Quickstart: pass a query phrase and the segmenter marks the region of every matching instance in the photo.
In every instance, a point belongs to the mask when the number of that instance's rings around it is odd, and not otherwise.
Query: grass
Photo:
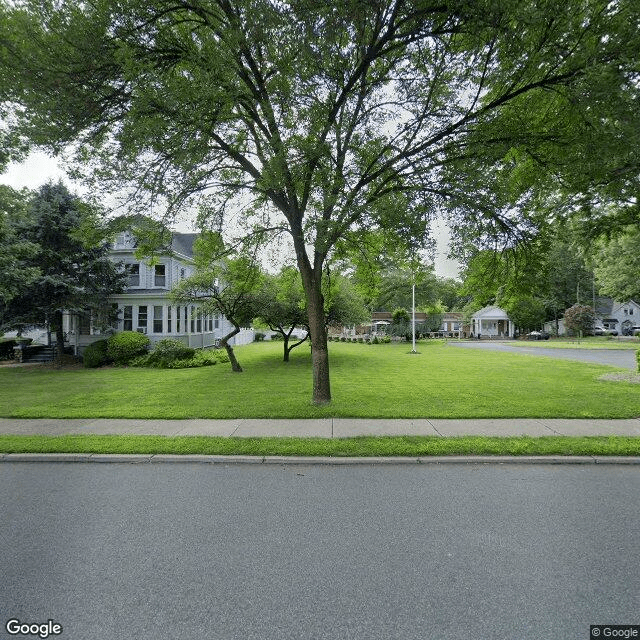
[[[233,373],[227,364],[198,369],[167,370],[123,368],[56,370],[44,367],[0,368],[0,416],[30,418],[247,418],[384,417],[401,418],[492,418],[545,417],[568,418],[627,418],[640,416],[640,384],[597,380],[603,373],[620,371],[614,367],[537,357],[529,354],[454,349],[439,341],[420,342],[418,355],[409,354],[410,344],[370,345],[330,342],[333,403],[327,407],[315,407],[311,402],[310,352],[307,346],[296,348],[289,363],[281,362],[281,343],[257,343],[236,349],[245,373]]]
[[[598,337],[589,337],[580,339],[553,339],[541,341],[516,341],[507,343],[511,346],[522,347],[555,348],[568,349],[596,349],[619,350],[636,350],[640,349],[640,342],[637,338],[621,340],[616,338]]]
[[[402,456],[501,455],[518,456],[581,455],[640,456],[640,438],[618,436],[596,437],[567,437],[561,436],[539,437],[484,437],[480,436],[447,438],[424,436],[382,437],[359,437],[343,439],[297,438],[251,438],[134,436],[126,435],[113,436],[85,435],[50,436],[24,436],[0,435],[0,451],[6,453],[55,453],[221,455],[363,457],[380,456]]]

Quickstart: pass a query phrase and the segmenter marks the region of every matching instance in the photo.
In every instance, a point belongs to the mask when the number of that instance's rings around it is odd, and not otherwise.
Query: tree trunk
[[[289,362],[289,356],[290,350],[288,346],[289,342],[289,337],[286,333],[282,332],[283,338],[283,342],[284,350],[283,361],[285,362]]]
[[[224,347],[229,358],[231,365],[232,371],[237,372],[242,372],[243,370],[240,365],[236,357],[232,346],[228,342],[233,336],[237,335],[240,331],[240,326],[234,326],[234,330],[228,334],[223,337],[220,342],[220,345]]]
[[[319,279],[311,278],[311,286],[305,288],[307,303],[309,326],[309,332],[311,341],[313,379],[313,402],[317,405],[329,404],[331,400],[327,338],[324,315],[323,298]],[[303,274],[303,283],[305,279]]]
[[[293,217],[287,216],[292,225],[293,242],[298,266],[301,275],[307,306],[309,336],[311,341],[313,382],[312,400],[315,405],[325,405],[331,402],[328,349],[324,312],[324,302],[322,292],[322,269],[325,256],[316,251],[313,266],[310,261],[306,249],[304,233],[298,221],[291,222]]]

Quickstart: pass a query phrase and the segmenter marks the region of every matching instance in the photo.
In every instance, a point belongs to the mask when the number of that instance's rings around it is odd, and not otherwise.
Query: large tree
[[[600,292],[622,302],[633,299],[640,302],[640,230],[636,226],[627,228],[625,232],[608,239],[601,239],[594,257],[595,273],[599,284]]]
[[[91,313],[96,317],[102,317],[108,324],[111,306],[108,302],[109,295],[122,291],[125,275],[108,257],[109,245],[104,241],[97,243],[87,241],[85,230],[98,227],[101,221],[97,212],[71,193],[62,183],[44,185],[33,196],[26,209],[25,215],[16,226],[20,239],[34,249],[28,261],[23,262],[30,270],[31,276],[15,288],[12,296],[1,309],[0,325],[8,328],[41,325],[48,325],[56,334],[58,359],[62,356],[64,337],[62,317],[64,311]]]
[[[34,258],[38,252],[39,246],[27,240],[22,231],[26,224],[28,200],[32,194],[25,190],[17,191],[5,185],[0,185],[0,330],[2,330],[2,319],[6,307],[22,290],[33,282],[41,273]]]
[[[8,53],[0,84],[8,101],[23,106],[16,111],[17,131],[38,143],[56,147],[74,142],[84,165],[97,160],[99,181],[135,182],[137,201],[145,190],[177,210],[196,194],[203,197],[201,212],[220,229],[227,230],[226,212],[243,222],[247,233],[285,232],[290,236],[305,291],[313,358],[313,398],[318,404],[330,401],[329,368],[322,288],[323,267],[339,239],[357,243],[360,230],[384,227],[415,246],[424,242],[430,218],[446,205],[460,217],[459,228],[502,234],[528,227],[512,214],[537,192],[551,188],[587,194],[613,184],[606,197],[625,197],[637,181],[637,63],[640,47],[637,0],[553,0],[544,4],[514,0],[390,0],[326,2],[247,0],[96,0],[90,3],[47,0],[22,0],[0,10],[1,38]]]

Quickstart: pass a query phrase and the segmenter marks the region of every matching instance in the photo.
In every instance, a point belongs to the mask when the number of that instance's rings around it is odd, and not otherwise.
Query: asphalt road
[[[513,345],[507,343],[486,341],[468,342],[449,341],[448,345],[457,348],[481,349],[531,355],[551,357],[561,359],[608,365],[626,369],[637,370],[637,363],[635,357],[635,350],[631,349],[567,349],[519,346],[523,344]]]
[[[2,575],[0,582],[0,639],[8,639],[4,624],[12,618],[31,623],[52,619],[63,626],[62,640],[196,639],[227,640],[470,639],[565,640],[589,638],[589,624],[640,624],[640,548],[638,541],[640,502],[640,469],[623,467],[480,465],[353,467],[177,464],[173,465],[6,463],[0,466],[0,547]]]

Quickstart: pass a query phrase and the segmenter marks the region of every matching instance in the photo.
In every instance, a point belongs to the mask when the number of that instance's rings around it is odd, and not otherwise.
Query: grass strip
[[[552,455],[575,456],[640,456],[640,437],[616,436],[590,436],[586,437],[560,436],[534,437],[524,436],[504,437],[467,436],[446,438],[435,436],[401,436],[375,437],[365,436],[341,439],[264,437],[260,438],[246,438],[191,436],[81,435],[42,436],[0,435],[0,453],[61,453],[217,455],[367,457],[376,456],[423,456],[478,455],[539,456]]]

